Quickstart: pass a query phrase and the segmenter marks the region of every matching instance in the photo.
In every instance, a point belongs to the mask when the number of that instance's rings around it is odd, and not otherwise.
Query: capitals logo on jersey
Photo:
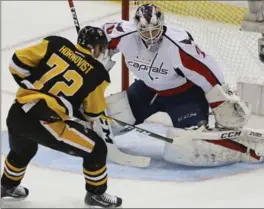
[[[154,78],[152,74],[153,73],[157,73],[163,75],[169,74],[168,73],[168,69],[163,68],[163,62],[161,62],[160,66],[155,66],[155,61],[158,54],[159,53],[157,53],[154,58],[151,62],[147,62],[140,59],[136,59],[130,60],[128,61],[128,65],[139,71],[144,71],[148,72],[148,74],[151,80],[153,80]],[[155,77],[155,79],[159,79],[156,77]]]

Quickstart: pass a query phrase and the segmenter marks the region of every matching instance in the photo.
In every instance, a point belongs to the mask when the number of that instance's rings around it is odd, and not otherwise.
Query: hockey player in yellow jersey
[[[20,87],[17,93],[15,102],[10,108],[7,119],[10,147],[10,151],[6,158],[4,171],[1,180],[1,199],[10,198],[19,200],[24,199],[28,196],[30,190],[20,185],[25,174],[27,166],[30,162],[37,152],[39,144],[61,152],[83,158],[83,171],[85,179],[85,187],[87,192],[85,198],[85,202],[88,206],[105,207],[119,207],[122,203],[122,199],[118,197],[107,194],[107,170],[106,166],[107,148],[105,142],[93,129],[93,121],[97,118],[104,112],[106,105],[104,96],[105,90],[110,82],[109,74],[102,63],[97,60],[104,52],[108,43],[104,32],[99,28],[87,26],[80,31],[76,45],[65,38],[58,36],[50,36],[45,38],[39,43],[16,51],[11,60],[9,70]]]

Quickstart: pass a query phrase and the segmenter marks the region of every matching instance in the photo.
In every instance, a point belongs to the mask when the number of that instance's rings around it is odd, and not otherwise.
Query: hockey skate
[[[28,196],[29,192],[30,191],[26,188],[22,186],[19,186],[10,188],[6,188],[2,186],[1,187],[1,199],[8,200],[23,200]]]
[[[106,193],[105,193],[101,195],[95,195],[91,193],[87,192],[85,199],[85,201],[86,205],[90,208],[121,208],[122,203],[122,199],[116,196],[110,195]]]

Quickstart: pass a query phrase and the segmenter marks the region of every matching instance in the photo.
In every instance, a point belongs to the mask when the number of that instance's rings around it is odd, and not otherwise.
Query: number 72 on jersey
[[[53,53],[47,62],[47,65],[52,68],[47,72],[38,80],[33,83],[34,87],[39,90],[42,89],[45,84],[46,83],[52,79],[56,77],[58,78],[58,81],[56,81],[49,91],[50,94],[56,95],[61,92],[62,93],[66,96],[72,96],[80,89],[83,84],[83,78],[79,73],[74,70],[68,69],[69,65],[68,63],[55,53]],[[73,82],[69,85],[63,81],[61,80],[64,80],[57,77],[61,76],[68,81],[72,81]]]

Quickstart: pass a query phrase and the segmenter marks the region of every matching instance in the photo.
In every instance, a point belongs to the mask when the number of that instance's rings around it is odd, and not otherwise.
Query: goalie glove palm
[[[251,112],[251,108],[249,104],[243,101],[235,101],[237,102],[231,101],[225,101],[220,105],[212,109],[213,113],[214,113],[215,119],[217,124],[223,127],[230,128],[237,128],[245,126],[247,123]]]
[[[226,128],[237,128],[242,127],[247,124],[249,117],[251,113],[251,106],[247,103],[243,101],[233,92],[226,86],[224,85],[225,86],[216,85],[206,95],[207,100],[211,107],[214,114],[217,125],[219,125]]]

